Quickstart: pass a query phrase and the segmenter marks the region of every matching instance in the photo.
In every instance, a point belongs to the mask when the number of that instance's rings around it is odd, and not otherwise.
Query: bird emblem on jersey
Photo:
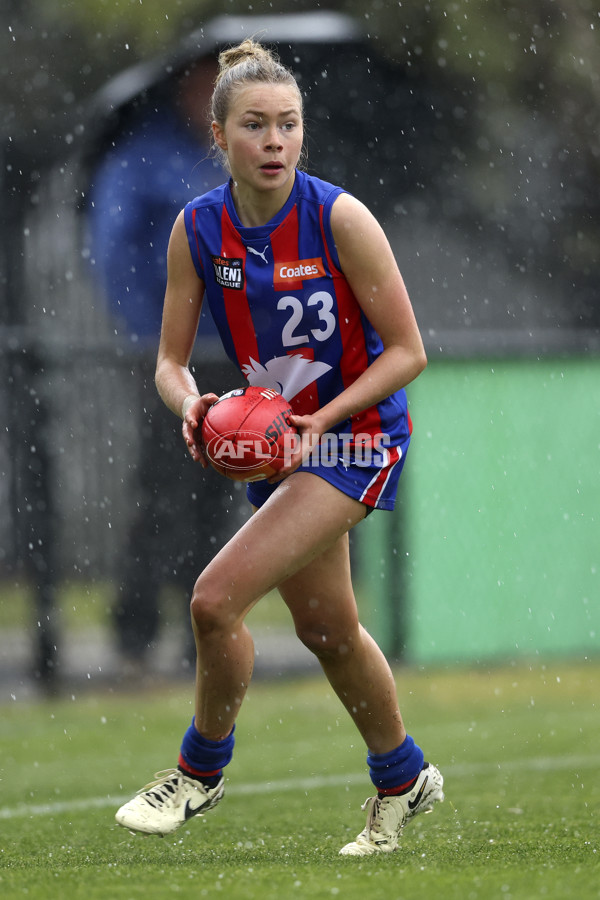
[[[286,400],[290,401],[307,386],[332,369],[332,366],[320,361],[310,360],[297,353],[273,358],[263,365],[250,357],[248,364],[242,366],[242,370],[251,385],[274,389],[283,395]]]
[[[246,250],[250,253],[254,255],[258,256],[268,265],[268,261],[266,257],[266,252],[270,244],[267,244],[262,252],[258,250],[251,246],[246,246]]]

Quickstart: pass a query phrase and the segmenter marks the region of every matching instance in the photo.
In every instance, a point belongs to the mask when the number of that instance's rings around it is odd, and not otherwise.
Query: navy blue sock
[[[422,751],[409,735],[400,746],[385,754],[375,754],[369,751],[367,757],[371,779],[380,794],[400,794],[407,790],[415,780],[423,768],[424,756]]]
[[[203,737],[197,730],[193,719],[191,725],[185,733],[181,746],[178,763],[178,768],[190,777],[195,778],[210,786],[217,784],[222,774],[222,769],[231,761],[235,741],[234,737],[235,725],[228,737],[221,741],[211,741]]]

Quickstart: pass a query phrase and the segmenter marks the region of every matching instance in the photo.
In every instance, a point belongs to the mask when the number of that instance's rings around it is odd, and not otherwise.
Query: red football
[[[223,395],[209,409],[202,423],[202,443],[205,456],[216,471],[233,480],[246,482],[264,479],[276,474],[282,467],[286,457],[294,446],[292,435],[297,431],[290,423],[291,407],[282,395],[271,389],[251,386],[231,391]]]

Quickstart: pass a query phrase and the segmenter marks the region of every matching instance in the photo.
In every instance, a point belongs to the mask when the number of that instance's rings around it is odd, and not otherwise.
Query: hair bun
[[[219,63],[220,73],[222,74],[237,65],[247,60],[273,61],[274,57],[272,53],[259,43],[251,39],[246,39],[237,46],[222,51],[219,55]]]

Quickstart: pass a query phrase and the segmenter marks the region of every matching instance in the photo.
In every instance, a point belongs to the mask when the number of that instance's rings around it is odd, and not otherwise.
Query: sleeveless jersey
[[[341,270],[330,226],[331,207],[343,189],[297,170],[293,189],[285,205],[268,224],[258,227],[244,227],[237,216],[229,183],[191,201],[185,208],[184,217],[190,251],[198,275],[205,285],[205,296],[227,354],[250,384],[281,391],[297,415],[313,413],[351,385],[383,350],[381,340],[362,311]],[[385,446],[393,446],[406,439],[410,431],[405,392],[401,390],[377,404],[338,424],[333,431],[355,438],[360,434],[360,444],[368,443],[365,436],[387,435]]]

